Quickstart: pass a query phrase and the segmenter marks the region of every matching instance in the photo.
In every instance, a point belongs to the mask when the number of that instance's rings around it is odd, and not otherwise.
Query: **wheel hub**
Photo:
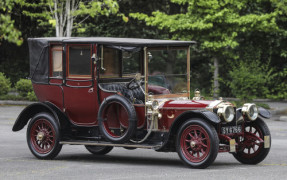
[[[193,149],[195,147],[197,143],[195,141],[191,141],[190,144],[190,145]]]
[[[41,131],[41,133],[40,131],[37,135],[37,139],[41,141],[43,141],[45,137],[45,133]]]
[[[190,142],[190,145],[193,150],[197,152],[198,151],[200,151],[202,147],[201,144],[201,140],[198,138],[196,138]]]

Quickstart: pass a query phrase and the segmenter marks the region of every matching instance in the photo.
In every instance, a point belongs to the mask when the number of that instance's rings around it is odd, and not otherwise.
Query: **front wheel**
[[[91,153],[95,155],[104,155],[110,152],[113,148],[112,146],[92,146],[86,145],[85,148]]]
[[[208,167],[212,163],[213,163],[217,156],[219,148],[219,139],[217,134],[215,128],[202,119],[190,119],[183,124],[178,131],[176,145],[177,152],[182,161],[187,165],[194,168],[204,168]]]
[[[30,150],[33,154],[36,157],[40,159],[52,159],[58,155],[58,154],[61,150],[62,146],[59,142],[60,135],[59,126],[55,119],[51,114],[47,113],[39,113],[34,116],[29,123],[27,130],[27,140],[28,146]]]
[[[244,135],[245,136],[240,138],[238,144],[239,148],[237,153],[233,153],[233,156],[240,162],[244,164],[257,164],[264,160],[268,154],[270,150],[270,147],[268,148],[264,148],[264,136],[269,136],[270,140],[270,144],[271,146],[271,137],[270,132],[267,126],[263,120],[259,119],[255,121],[245,123]]]

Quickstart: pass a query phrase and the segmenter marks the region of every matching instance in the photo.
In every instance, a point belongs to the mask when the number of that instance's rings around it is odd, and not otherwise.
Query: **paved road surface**
[[[22,106],[0,106],[0,180],[13,179],[70,179],[164,179],[226,179],[231,180],[246,179],[259,180],[270,179],[286,179],[287,175],[287,121],[266,120],[272,134],[272,148],[267,158],[261,163],[257,165],[245,165],[241,164],[234,159],[232,155],[225,153],[219,154],[213,165],[206,169],[202,170],[188,168],[183,165],[176,153],[161,153],[150,150],[137,149],[135,150],[128,150],[121,148],[114,148],[108,155],[102,156],[94,156],[88,153],[83,146],[77,146],[65,145],[58,157],[54,160],[37,160],[30,152],[26,143],[26,128],[16,133],[11,131],[12,126],[17,116],[24,107]]]

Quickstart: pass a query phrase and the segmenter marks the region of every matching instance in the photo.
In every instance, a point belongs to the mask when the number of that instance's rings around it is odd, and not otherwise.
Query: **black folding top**
[[[187,41],[165,40],[144,39],[126,38],[122,38],[100,37],[49,37],[45,38],[29,38],[28,40],[30,59],[30,76],[31,80],[35,83],[41,83],[48,84],[49,70],[49,43],[69,43],[73,44],[88,43],[93,43],[101,45],[104,45],[108,47],[119,49],[125,51],[138,51],[144,47],[161,47],[159,46],[166,47],[166,46],[173,47],[187,47],[196,43],[193,41]]]
[[[54,37],[49,37],[47,38],[29,38],[29,40],[32,40],[46,42],[54,42],[75,43],[94,43],[108,45],[112,45],[133,46],[142,46],[140,47],[149,46],[159,46],[163,45],[172,46],[188,46],[196,43],[193,41],[185,41],[167,40],[147,39],[127,38],[122,38],[102,37],[58,37],[60,38]]]

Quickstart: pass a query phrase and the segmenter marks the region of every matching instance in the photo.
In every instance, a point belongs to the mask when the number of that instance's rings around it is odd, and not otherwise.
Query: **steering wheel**
[[[139,73],[137,73],[133,79],[129,82],[128,82],[126,86],[127,88],[133,90],[131,89],[135,89],[141,86],[141,74]]]

